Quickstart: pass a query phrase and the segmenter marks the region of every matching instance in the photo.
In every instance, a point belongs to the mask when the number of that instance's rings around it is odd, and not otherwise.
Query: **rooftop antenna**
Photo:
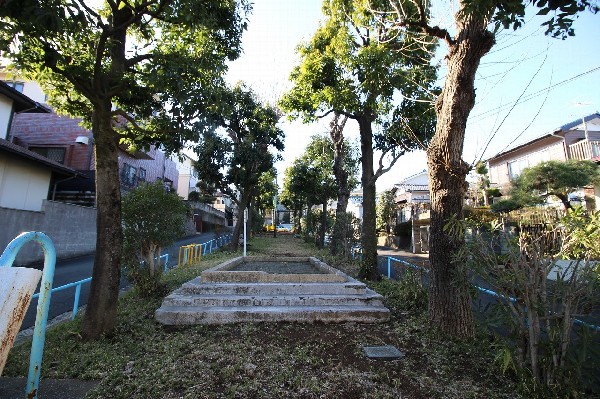
[[[582,117],[583,126],[584,128],[585,139],[588,143],[589,142],[589,138],[586,120],[585,119],[585,113]],[[573,104],[577,107],[581,107],[593,105],[591,103],[585,102],[576,102]]]

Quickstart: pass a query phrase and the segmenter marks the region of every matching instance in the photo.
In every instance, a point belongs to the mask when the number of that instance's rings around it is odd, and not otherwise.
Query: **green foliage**
[[[494,198],[501,197],[502,195],[502,194],[498,188],[490,188],[486,189],[486,194],[488,197],[489,198]]]
[[[277,177],[277,171],[274,167],[272,169],[262,174],[259,179],[256,189],[257,189],[257,193],[255,196],[255,201],[254,206],[259,210],[263,212],[267,210],[273,208],[273,198],[278,194]]]
[[[501,200],[494,203],[490,206],[491,210],[498,213],[507,213],[519,209],[523,208],[524,205],[514,199],[507,199],[505,200]]]
[[[513,183],[513,188],[510,195],[523,204],[535,202],[550,196],[557,196],[562,202],[566,209],[572,208],[568,199],[568,195],[578,189],[589,184],[600,180],[600,168],[594,162],[588,161],[569,160],[565,162],[557,161],[551,161],[543,162],[530,168],[525,168]]]
[[[188,206],[175,194],[167,192],[161,182],[157,182],[150,184],[146,183],[129,192],[123,197],[122,208],[124,243],[124,263],[128,277],[134,282],[136,288],[141,295],[146,296],[160,293],[159,284],[162,273],[159,259],[161,252],[161,248],[171,244],[185,234],[185,224],[190,214]]]
[[[399,281],[384,279],[379,282],[375,283],[373,288],[385,298],[386,306],[396,313],[405,311],[409,311],[415,313],[421,313],[427,311],[428,301],[428,291],[426,286],[422,282],[422,278],[421,273],[411,270],[407,270],[402,273]]]
[[[594,13],[598,12],[598,3],[594,0],[557,0],[553,1],[543,0],[512,0],[499,2],[487,0],[483,1],[479,0],[468,0],[461,11],[461,15],[478,15],[487,20],[492,20],[496,25],[496,32],[501,28],[516,30],[521,27],[524,22],[526,5],[530,4],[539,9],[537,15],[546,15],[550,14],[554,15],[541,24],[547,28],[545,34],[554,37],[564,39],[575,34],[572,25],[574,21],[574,16],[583,11],[588,10]]]
[[[600,256],[600,213],[588,215],[579,207],[569,211],[557,226],[534,229],[522,227],[516,234],[511,233],[508,227],[499,222],[483,223],[461,222],[463,231],[470,232],[470,238],[453,259],[466,265],[485,281],[486,285],[504,297],[497,304],[491,319],[496,326],[509,332],[500,336],[504,343],[499,361],[504,371],[511,370],[521,379],[523,389],[533,389],[532,394],[543,397],[574,397],[582,394],[585,389],[585,374],[586,364],[596,356],[587,348],[586,328],[573,328],[575,319],[589,313],[598,302],[600,282],[592,260]],[[557,255],[552,255],[556,250],[556,242],[561,243]],[[556,281],[548,281],[547,276],[552,276]],[[502,256],[497,256],[499,249]],[[569,260],[561,263],[561,259]]]
[[[189,201],[198,202],[200,199],[200,193],[197,191],[193,191],[189,193],[188,198]]]
[[[436,69],[430,61],[435,51],[434,39],[425,35],[410,35],[422,31],[408,27],[397,29],[393,19],[394,6],[387,1],[363,2],[344,0],[324,3],[323,11],[325,19],[309,41],[299,46],[300,64],[295,67],[289,78],[295,86],[281,98],[280,106],[292,118],[301,118],[305,121],[312,121],[332,113],[346,116],[358,122],[361,137],[362,181],[364,202],[363,229],[369,231],[363,234],[363,246],[366,269],[370,278],[377,278],[376,267],[376,249],[374,237],[376,233],[375,181],[392,166],[403,153],[418,148],[423,148],[433,134],[434,123],[432,101],[438,91],[435,87]],[[381,151],[379,162],[373,162],[373,148]],[[416,6],[412,3],[406,3],[405,8],[416,13]],[[374,170],[373,164],[378,165],[378,170]]]
[[[213,114],[220,103],[226,61],[234,59],[239,55],[241,34],[246,26],[245,14],[251,9],[246,2],[226,0],[215,2],[203,0],[165,1],[159,6],[155,0],[134,5],[123,2],[103,2],[97,6],[88,6],[79,1],[61,0],[50,2],[27,1],[21,2],[10,1],[1,8],[0,48],[5,56],[9,56],[20,73],[40,83],[54,108],[59,112],[83,118],[88,126],[92,126],[92,111],[106,102],[114,107],[110,118],[120,118],[117,126],[123,140],[138,146],[161,143],[176,150],[185,140],[197,138],[198,125],[193,123],[199,119],[214,118]]]
[[[389,189],[380,194],[379,200],[376,205],[377,219],[377,228],[387,233],[391,233],[392,228],[395,224],[396,219],[397,215],[397,206],[395,200],[395,193],[393,190]]]
[[[291,167],[288,167],[285,172],[283,189],[280,201],[290,209],[302,209],[304,205],[320,204],[328,200],[336,197],[338,187],[333,172],[333,157],[334,157],[331,140],[326,136],[320,135],[313,135],[311,140],[302,156],[294,161]],[[352,170],[353,159],[347,156],[347,169]]]
[[[237,196],[235,190],[239,191],[246,200],[246,204],[239,204],[242,209],[246,207],[253,189],[257,185],[262,174],[270,171],[276,158],[269,150],[282,151],[284,135],[280,128],[276,126],[279,119],[278,111],[273,107],[261,104],[253,91],[242,84],[238,84],[227,95],[229,105],[223,114],[218,124],[226,129],[226,134],[220,134],[213,130],[205,133],[201,142],[196,146],[195,150],[202,162],[198,162],[196,166],[200,179],[212,187],[217,188],[235,200]]]

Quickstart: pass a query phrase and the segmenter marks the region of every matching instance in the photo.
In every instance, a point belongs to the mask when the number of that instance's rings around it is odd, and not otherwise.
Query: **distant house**
[[[229,195],[219,192],[214,194],[215,199],[212,204],[214,208],[223,212],[224,212],[227,226],[233,226],[234,220],[234,211],[237,207]]]
[[[410,176],[393,186],[395,199],[398,209],[397,222],[399,223],[415,219],[429,218],[430,200],[428,174],[426,170],[425,170]]]
[[[523,144],[502,152],[489,159],[488,166],[490,181],[493,187],[497,187],[505,194],[508,190],[513,180],[518,177],[524,168],[534,166],[545,161],[589,160],[600,163],[600,114],[595,113],[561,126],[553,131]],[[595,203],[600,204],[600,188],[586,187],[583,194],[588,197],[595,197]]]
[[[177,192],[179,196],[186,200],[189,199],[189,194],[192,192],[199,192],[197,185],[199,181],[197,172],[195,169],[194,165],[196,161],[186,154],[180,154],[172,157],[171,159],[175,162],[178,173],[178,179]]]

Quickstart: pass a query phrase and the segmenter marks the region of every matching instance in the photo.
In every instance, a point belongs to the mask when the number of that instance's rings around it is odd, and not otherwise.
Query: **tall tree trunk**
[[[338,189],[337,192],[337,201],[336,214],[330,246],[330,251],[333,256],[344,252],[347,240],[346,233],[348,230],[346,213],[350,192],[348,171],[344,168],[345,158],[345,153],[343,129],[348,118],[346,117],[339,121],[340,115],[336,114],[330,125],[330,137],[333,143],[334,157],[333,170],[336,180]]]
[[[444,230],[444,226],[452,216],[462,217],[463,200],[467,187],[465,180],[469,167],[462,159],[466,123],[475,100],[474,78],[481,59],[494,44],[494,36],[486,30],[486,23],[478,16],[457,22],[458,35],[455,42],[449,46],[448,63],[448,70],[443,90],[436,103],[437,124],[435,134],[427,151],[427,156],[431,202],[431,218],[429,244],[429,256],[431,267],[429,290],[429,313],[431,320],[441,328],[444,332],[454,336],[471,337],[474,333],[474,329],[471,308],[471,301],[468,291],[467,272],[462,266],[452,262],[452,254],[456,253],[465,237],[452,235]]]
[[[327,229],[327,199],[324,199],[323,204],[322,202],[321,224],[319,242],[319,248],[324,248],[325,246],[325,237]]]
[[[313,230],[312,215],[312,208],[313,204],[309,202],[307,202],[306,223],[306,230],[303,236],[305,242],[309,242],[310,240],[310,236],[309,236]]]
[[[88,303],[82,327],[82,336],[87,339],[95,339],[112,332],[116,323],[117,308],[120,279],[120,268],[122,248],[121,213],[121,199],[118,160],[118,135],[111,126],[110,101],[102,107],[96,107],[93,113],[92,127],[95,143],[97,214],[97,236],[95,257]]]
[[[244,220],[244,211],[249,205],[250,197],[249,193],[251,189],[250,187],[243,187],[238,205],[237,222],[234,228],[233,234],[233,238],[231,244],[233,249],[236,250],[239,248],[240,235],[242,233]],[[248,222],[247,229],[247,236],[249,236],[250,225]],[[250,215],[247,221],[250,222]],[[250,213],[251,209],[248,209],[249,214]]]
[[[361,241],[363,252],[363,262],[360,273],[360,277],[375,281],[381,278],[378,272],[377,265],[376,212],[376,192],[373,162],[372,129],[372,125],[373,117],[363,115],[357,118],[358,119],[361,142],[362,174],[361,178],[363,193],[363,215]]]

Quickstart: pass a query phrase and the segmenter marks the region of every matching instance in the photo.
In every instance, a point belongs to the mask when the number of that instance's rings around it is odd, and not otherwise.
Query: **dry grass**
[[[393,398],[518,398],[512,382],[497,374],[488,342],[453,342],[439,336],[422,315],[405,310],[394,295],[395,285],[383,282],[393,316],[390,322],[376,325],[346,324],[303,324],[285,323],[214,326],[167,327],[154,322],[153,314],[162,299],[141,299],[128,294],[121,299],[118,325],[114,335],[95,342],[84,342],[78,337],[79,321],[66,323],[54,328],[48,334],[41,378],[74,378],[99,380],[100,384],[89,394],[90,398]],[[315,255],[351,273],[357,266],[349,262],[332,259],[292,236],[278,234],[276,240],[268,236],[256,237],[249,245],[249,254],[306,256]],[[204,259],[201,265],[172,271],[164,279],[172,290],[202,271],[238,254],[221,253]],[[406,354],[402,360],[387,362],[369,360],[362,353],[362,345],[395,345]],[[5,375],[26,375],[28,345],[12,350]]]

